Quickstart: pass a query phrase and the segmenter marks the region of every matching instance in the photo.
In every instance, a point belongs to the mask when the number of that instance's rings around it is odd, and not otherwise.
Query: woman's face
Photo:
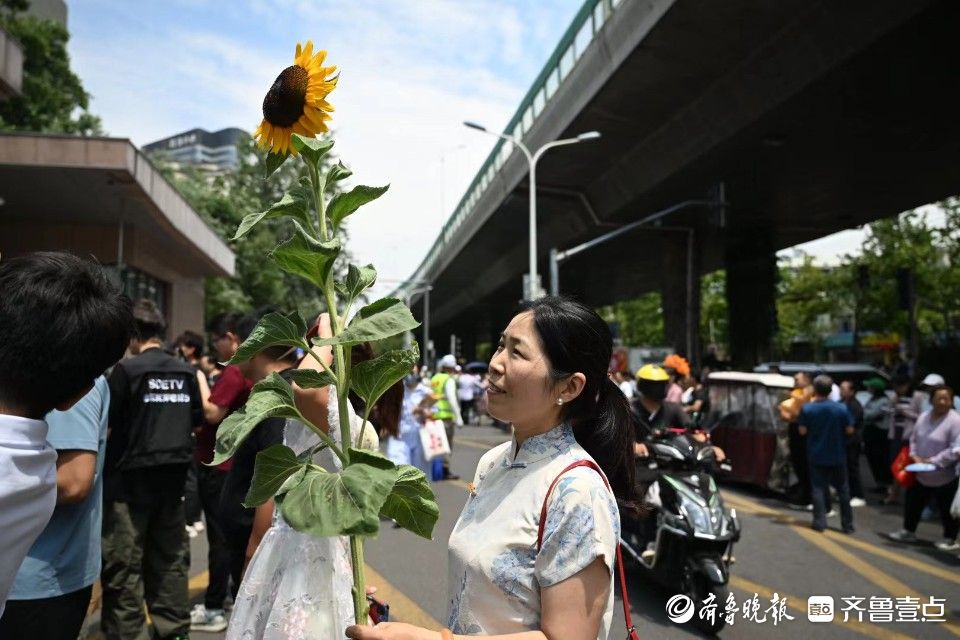
[[[931,400],[935,413],[940,414],[945,413],[951,409],[953,405],[953,400],[952,396],[948,391],[941,389],[935,393]]]
[[[489,374],[486,383],[488,394],[488,412],[499,420],[519,425],[534,424],[550,419],[552,413],[559,413],[558,394],[554,389],[555,385],[549,375],[550,367],[534,324],[532,312],[524,312],[514,317],[503,333],[499,344],[490,362]]]

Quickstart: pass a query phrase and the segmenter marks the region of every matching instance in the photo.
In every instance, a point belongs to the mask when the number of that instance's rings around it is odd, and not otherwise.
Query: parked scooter
[[[621,530],[623,548],[649,576],[666,587],[691,598],[698,612],[712,593],[717,612],[712,619],[695,615],[691,622],[708,633],[717,633],[725,624],[723,612],[728,593],[729,567],[732,562],[733,545],[740,538],[740,524],[735,509],[726,509],[712,473],[731,469],[727,460],[718,465],[712,446],[695,441],[681,430],[667,430],[648,444],[650,458],[638,459],[637,464],[649,475],[649,469],[656,469],[656,478],[650,486],[645,502],[657,506],[656,512],[639,521],[624,515]]]

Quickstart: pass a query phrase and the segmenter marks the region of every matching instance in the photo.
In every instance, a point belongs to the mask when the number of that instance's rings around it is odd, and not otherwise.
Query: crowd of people
[[[270,499],[253,509],[244,506],[258,453],[281,443],[332,472],[341,466],[312,429],[294,420],[267,419],[258,424],[232,458],[212,466],[218,426],[245,403],[254,384],[270,374],[331,366],[330,347],[317,350],[322,362],[284,346],[267,347],[243,363],[227,364],[267,310],[249,314],[222,314],[211,321],[206,335],[188,331],[169,341],[164,315],[147,299],[133,303],[116,290],[99,266],[67,254],[49,252],[0,261],[0,549],[0,638],[76,640],[98,578],[102,586],[101,627],[108,640],[136,638],[143,632],[148,612],[155,637],[177,639],[196,631],[223,631],[231,638],[281,638],[294,626],[303,637],[348,637],[363,640],[436,640],[436,632],[398,623],[354,626],[347,538],[319,539],[291,528]],[[667,431],[684,434],[723,462],[726,452],[712,444],[703,417],[710,414],[709,371],[694,372],[680,355],[630,372],[610,370],[612,342],[609,328],[593,310],[566,298],[548,297],[524,306],[505,329],[488,367],[461,365],[451,353],[441,358],[432,374],[415,367],[370,409],[378,436],[363,446],[380,447],[391,460],[434,473],[420,434],[429,422],[441,423],[451,452],[459,429],[485,415],[512,427],[512,440],[484,454],[450,541],[450,618],[442,636],[520,633],[539,628],[549,637],[606,638],[612,620],[614,564],[622,509],[636,515],[657,507],[637,461],[651,455],[651,443]],[[958,526],[950,511],[958,485],[956,466],[960,456],[960,419],[953,390],[933,373],[914,391],[908,379],[895,378],[892,393],[880,377],[863,382],[871,397],[861,407],[853,381],[797,373],[793,393],[779,406],[789,434],[795,503],[813,512],[813,529],[824,531],[835,491],[844,533],[854,532],[853,507],[866,503],[858,464],[863,453],[884,503],[904,502],[903,529],[889,534],[892,541],[913,542],[924,509],[936,509],[944,527],[939,549],[956,551]],[[292,386],[299,412],[336,441],[339,409],[326,390]],[[189,608],[189,538],[202,534],[207,537],[209,580],[202,603]],[[347,408],[354,438],[360,435],[362,400],[353,396]],[[355,364],[373,357],[371,345],[359,344],[350,353]],[[329,317],[319,316],[314,335],[330,337]],[[446,455],[437,477],[456,480]],[[897,466],[897,461],[915,463],[915,474]]]

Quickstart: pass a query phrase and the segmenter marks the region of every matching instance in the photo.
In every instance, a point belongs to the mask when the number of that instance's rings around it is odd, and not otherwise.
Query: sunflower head
[[[323,66],[327,51],[319,51],[314,54],[312,41],[308,41],[304,48],[298,42],[293,64],[282,71],[268,91],[263,103],[263,119],[254,135],[259,146],[276,154],[285,155],[298,152],[291,145],[291,137],[294,132],[309,137],[328,131],[327,123],[334,108],[326,101],[326,97],[336,86],[335,66]]]

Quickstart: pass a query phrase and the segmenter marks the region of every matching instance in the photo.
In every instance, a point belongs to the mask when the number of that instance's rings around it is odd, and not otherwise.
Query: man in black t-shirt
[[[104,478],[103,569],[101,577],[103,590],[102,629],[107,640],[125,640],[139,637],[145,624],[144,603],[151,616],[155,638],[186,638],[190,627],[188,585],[189,549],[185,529],[186,522],[182,499],[187,471],[193,455],[193,429],[202,422],[202,408],[195,372],[190,366],[162,351],[165,320],[153,303],[142,299],[135,305],[133,313],[137,336],[131,340],[130,351],[136,355],[117,364],[109,378],[111,398]]]

